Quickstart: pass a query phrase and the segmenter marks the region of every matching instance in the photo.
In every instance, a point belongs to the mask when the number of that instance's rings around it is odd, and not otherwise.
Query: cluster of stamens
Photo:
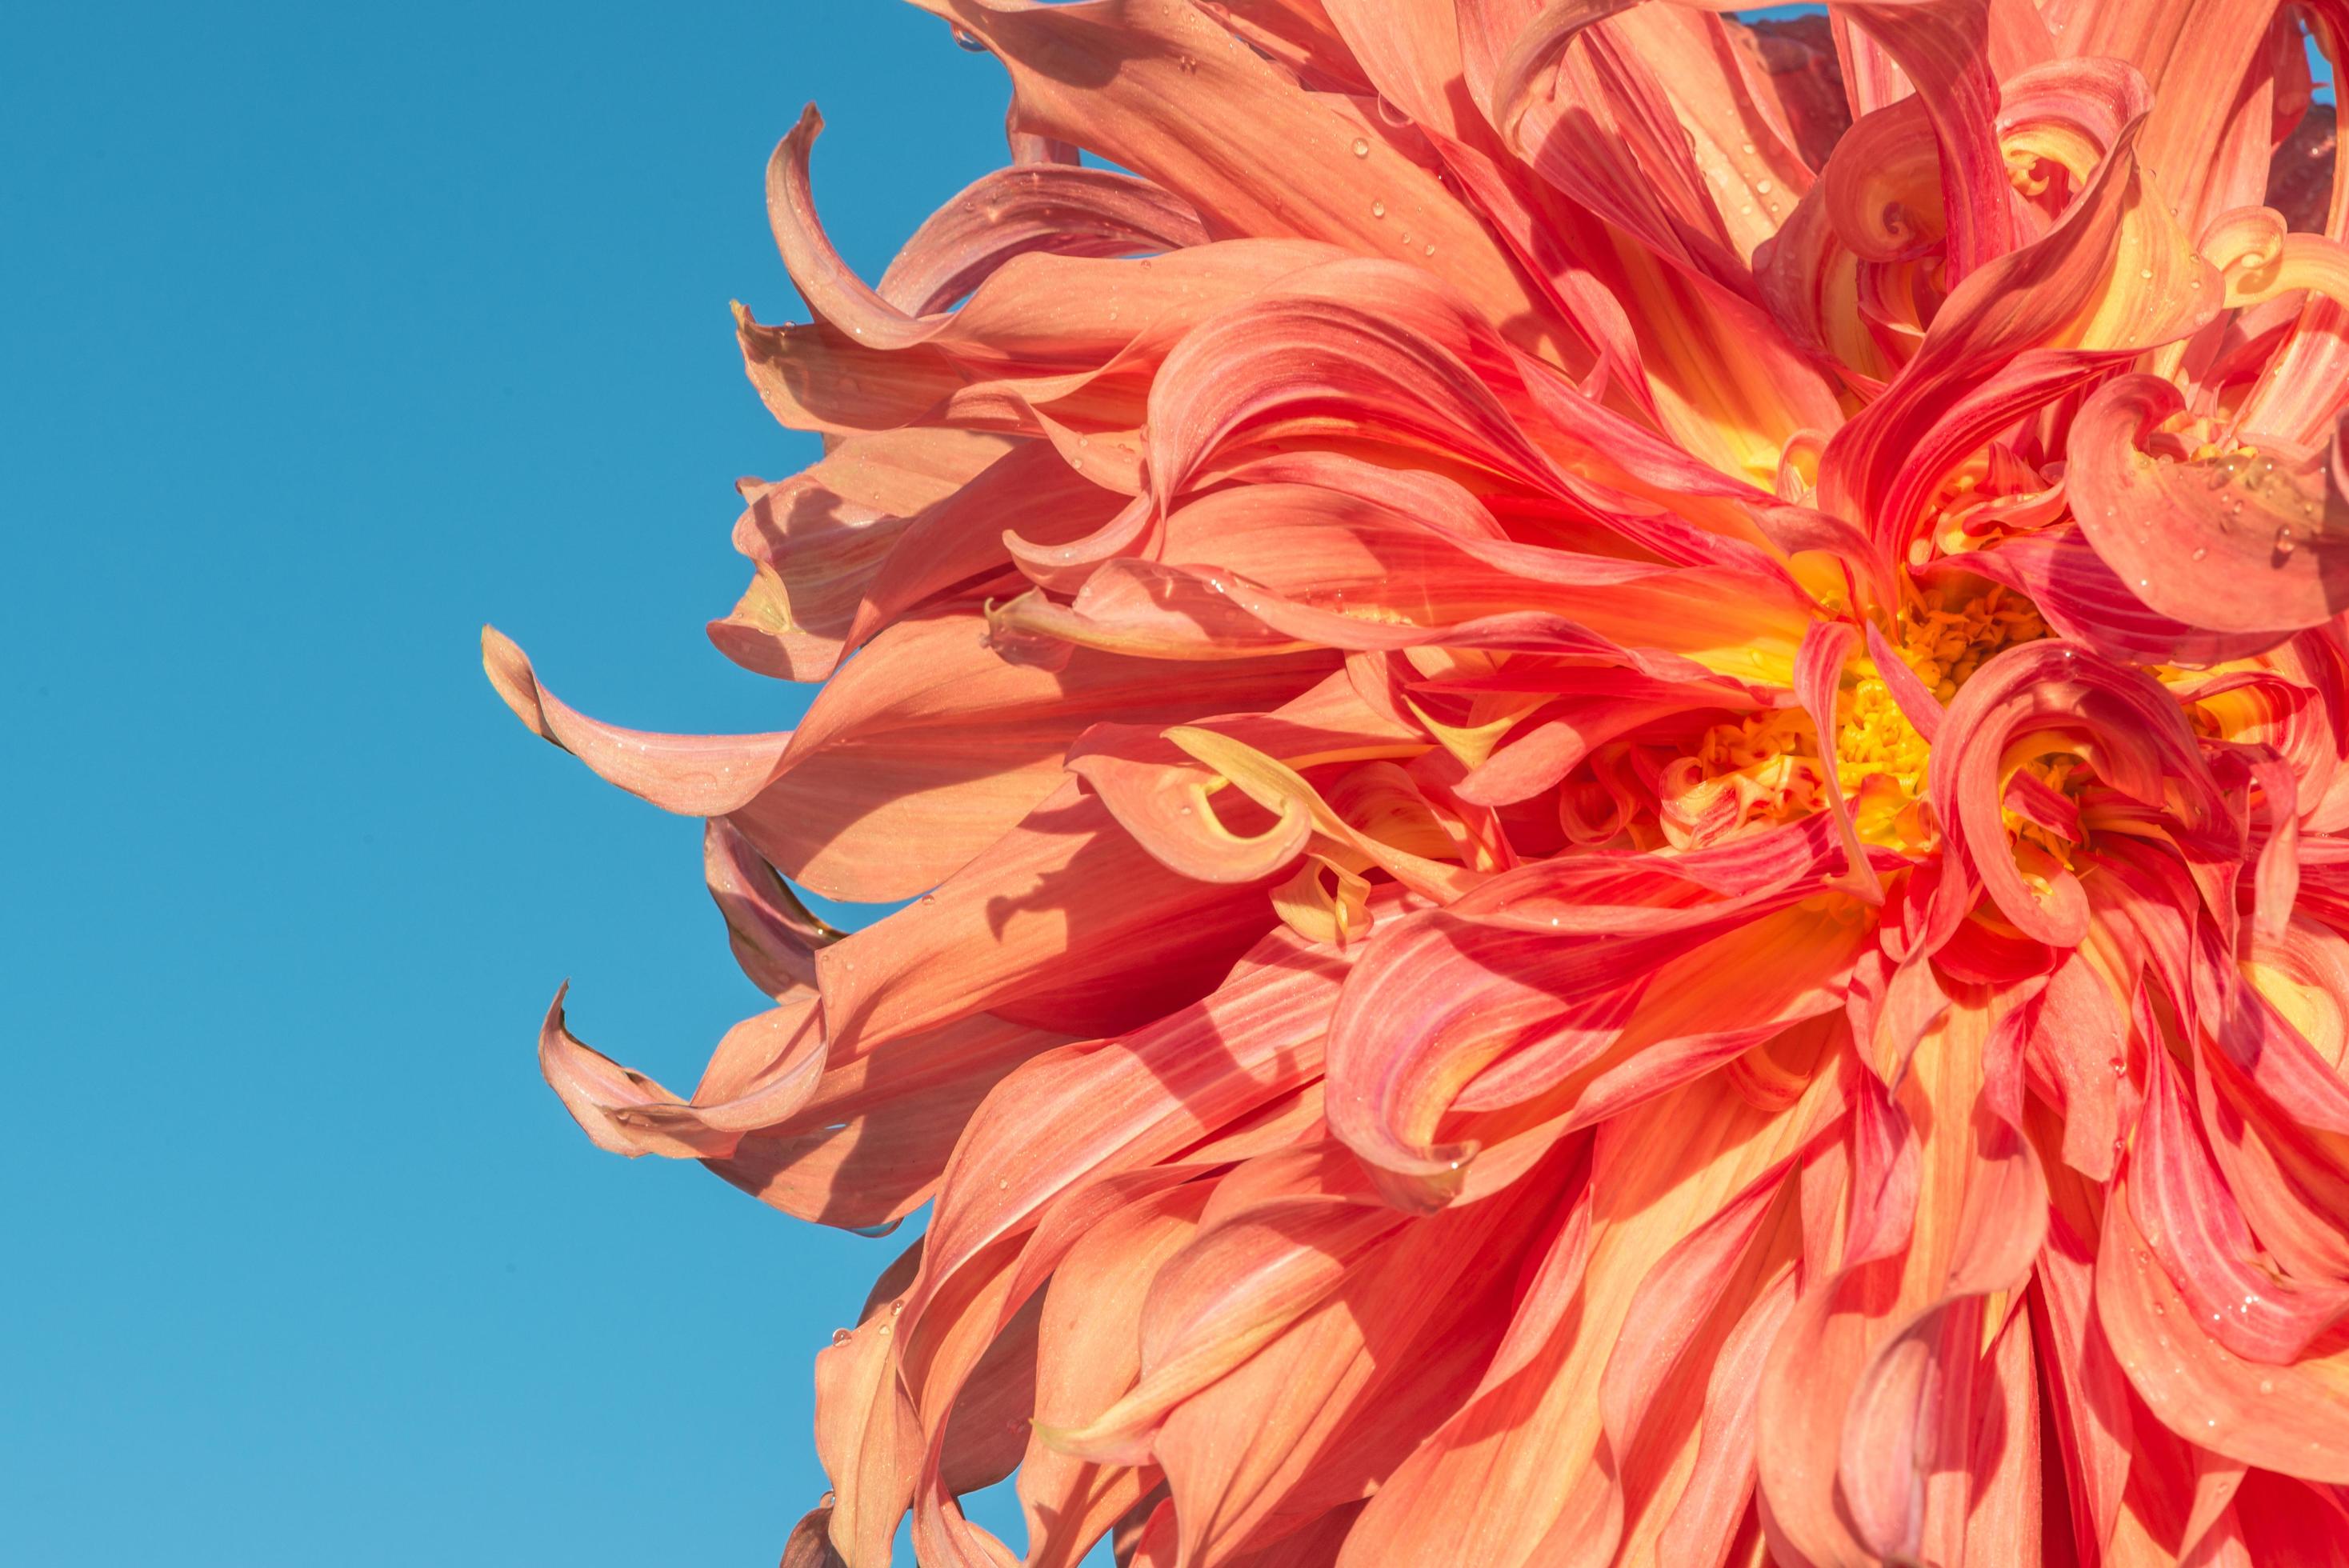
[[[1704,820],[1713,833],[1754,822],[1791,820],[1824,805],[1824,751],[1806,713],[1778,707],[1709,726],[1688,756],[1663,770],[1665,826],[1692,838]],[[1939,836],[1925,795],[1930,749],[1870,659],[1856,660],[1838,695],[1832,765],[1863,841],[1915,853],[1930,850]],[[1938,589],[1925,592],[1899,622],[1897,651],[1903,664],[1934,700],[1946,704],[1985,662],[2006,647],[2045,636],[2048,627],[2028,600],[1996,585],[1962,598]],[[2009,814],[2015,834],[2061,858],[2065,846],[2038,823]],[[2044,783],[2065,794],[2076,783],[2068,762],[2033,764]]]

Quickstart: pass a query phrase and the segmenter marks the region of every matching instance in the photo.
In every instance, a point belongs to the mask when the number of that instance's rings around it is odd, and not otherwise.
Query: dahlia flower
[[[816,1363],[816,1446],[834,1491],[793,1534],[789,1562],[881,1565],[905,1514],[923,1564],[1067,1568],[1103,1537],[1152,1568],[2344,1563],[2349,1547],[2349,510],[2335,422],[2349,397],[2349,184],[2325,172],[2302,30],[2337,44],[2341,0],[1850,0],[1815,23],[1746,26],[1671,0],[916,0],[1011,75],[1010,161],[940,208],[872,286],[843,264],[815,217],[811,109],[769,168],[773,231],[811,324],[738,323],[749,377],[778,420],[826,441],[804,473],[741,486],[751,586],[710,635],[750,669],[823,686],[794,732],[712,738],[624,731],[564,707],[494,632],[488,671],[523,722],[618,786],[707,822],[706,874],[744,970],[774,1004],[729,1032],[690,1097],[615,1065],[547,1017],[540,1059],[571,1114],[606,1150],[694,1160],[790,1215],[863,1230],[930,1215]],[[957,1498],[1016,1472],[1024,1556],[967,1520]],[[811,915],[792,884],[835,900],[913,903],[848,935]]]

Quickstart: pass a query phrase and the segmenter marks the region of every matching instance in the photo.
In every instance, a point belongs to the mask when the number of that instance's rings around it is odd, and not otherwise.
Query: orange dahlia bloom
[[[545,1075],[598,1145],[696,1160],[788,1213],[849,1228],[930,1220],[817,1363],[817,1447],[837,1493],[794,1537],[794,1562],[880,1565],[906,1511],[922,1563],[988,1568],[1016,1561],[955,1500],[1017,1470],[1034,1568],[1066,1568],[1105,1534],[1152,1568],[2349,1563],[2349,509],[2335,422],[2349,397],[2349,184],[2321,170],[2302,28],[2337,44],[2343,0],[1850,0],[1820,24],[1753,26],[1661,0],[916,0],[1011,73],[1011,161],[941,208],[872,287],[840,262],[810,198],[811,110],[770,167],[773,228],[811,325],[739,324],[749,376],[777,418],[827,443],[805,473],[744,488],[751,588],[710,634],[739,663],[823,688],[794,733],[700,738],[617,730],[560,704],[494,633],[489,672],[523,720],[624,789],[708,821],[708,877],[744,968],[776,1005],[731,1031],[687,1099],[544,1026]],[[917,901],[847,936],[809,915],[789,883],[843,901]]]

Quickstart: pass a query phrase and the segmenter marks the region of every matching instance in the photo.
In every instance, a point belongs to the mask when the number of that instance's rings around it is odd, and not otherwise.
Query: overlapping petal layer
[[[484,640],[491,679],[531,729],[659,807],[707,820],[706,874],[738,958],[772,1006],[730,1032],[688,1098],[543,1026],[544,1074],[599,1147],[698,1161],[787,1213],[864,1230],[931,1218],[817,1365],[818,1449],[835,1492],[790,1532],[786,1563],[880,1568],[905,1517],[924,1564],[1069,1568],[1102,1540],[1152,1568],[2349,1563],[2349,205],[2302,50],[2338,48],[2349,13],[2330,0],[1848,0],[1809,20],[1751,25],[1681,0],[916,0],[1010,73],[1012,165],[957,196],[868,286],[823,233],[812,110],[776,151],[768,192],[780,253],[813,319],[740,327],[748,374],[777,418],[827,441],[805,473],[743,488],[751,586],[710,636],[753,671],[826,685],[794,733],[703,738],[617,729],[564,705],[506,638]],[[1029,1539],[1018,1552],[966,1519],[957,1499],[1016,1471]],[[848,935],[810,914],[794,892],[910,905]]]

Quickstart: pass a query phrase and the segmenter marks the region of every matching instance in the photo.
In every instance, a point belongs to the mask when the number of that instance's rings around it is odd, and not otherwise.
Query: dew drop
[[[891,1311],[894,1315],[902,1314],[905,1306],[905,1298],[899,1297],[893,1301],[891,1305]]]
[[[2141,280],[2147,281],[2152,280],[2155,274],[2151,269],[2142,269],[2140,274]]]
[[[2191,559],[2198,561],[2204,559],[2208,553],[2207,547],[2197,546],[2191,553]]]
[[[853,1336],[853,1331],[844,1327],[836,1329],[833,1332],[832,1343],[836,1346],[846,1344]]]
[[[1754,143],[1748,141],[1741,144],[1741,151],[1750,157],[1755,153],[1756,149]]]
[[[1424,254],[1431,257],[1435,254],[1436,247],[1432,243],[1424,245]]]
[[[1774,185],[1772,181],[1765,179],[1754,181],[1754,190],[1755,193],[1767,196],[1774,189]]]
[[[1351,150],[1356,158],[1367,158],[1371,150],[1368,139],[1357,137],[1351,143]]]
[[[950,31],[956,44],[965,51],[978,53],[986,52],[986,46],[974,34],[957,25],[950,26]]]
[[[893,1326],[885,1322],[880,1325],[878,1332],[882,1336],[886,1336],[892,1334]]]
[[[999,1191],[1008,1189],[1008,1178],[999,1177],[998,1182]]]
[[[2273,1390],[2273,1384],[2271,1379],[2262,1377],[2258,1384],[2258,1391],[2262,1394],[2271,1394]]]
[[[1371,205],[1371,214],[1374,219],[1383,219],[1386,210],[1383,201],[1374,201]]]
[[[2296,542],[2290,525],[2282,525],[2277,529],[2273,542],[2274,552],[2280,556],[2289,556],[2296,550]]]

